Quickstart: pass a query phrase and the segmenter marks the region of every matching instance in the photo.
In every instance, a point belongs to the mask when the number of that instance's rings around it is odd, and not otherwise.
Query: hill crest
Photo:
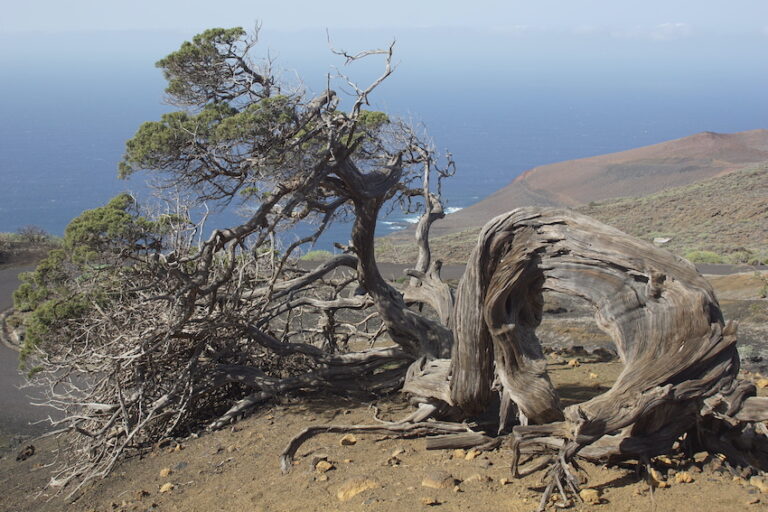
[[[433,233],[439,236],[481,226],[492,217],[517,207],[530,205],[576,207],[597,201],[620,197],[638,197],[724,175],[751,165],[768,161],[768,129],[759,129],[729,134],[704,132],[682,138],[619,152],[539,166],[524,172],[508,185],[485,199],[434,224]]]

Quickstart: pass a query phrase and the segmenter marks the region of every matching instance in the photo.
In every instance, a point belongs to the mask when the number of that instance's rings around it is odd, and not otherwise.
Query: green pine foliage
[[[13,295],[15,309],[24,315],[25,335],[20,357],[23,367],[27,358],[40,345],[52,340],[61,341],[61,337],[53,335],[63,323],[84,317],[96,306],[106,306],[112,293],[122,293],[119,289],[113,290],[113,274],[125,264],[126,256],[160,250],[161,234],[172,222],[168,219],[158,222],[148,220],[138,214],[134,200],[129,194],[120,194],[104,206],[83,212],[67,226],[61,248],[53,250],[41,261],[33,272],[24,273],[20,277],[22,283]]]
[[[162,69],[168,83],[166,93],[180,102],[193,105],[211,100],[220,101],[232,98],[232,92],[229,87],[232,81],[231,74],[227,74],[228,60],[240,55],[238,48],[243,44],[246,33],[242,27],[229,28],[214,28],[197,35],[190,41],[184,42],[179,49],[157,62],[156,66]]]

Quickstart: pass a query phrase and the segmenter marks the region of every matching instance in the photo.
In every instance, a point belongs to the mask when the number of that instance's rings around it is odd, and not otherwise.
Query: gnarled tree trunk
[[[767,467],[766,439],[752,443],[752,450],[740,450],[725,440],[725,430],[735,440],[750,421],[768,417],[765,400],[756,398],[754,385],[736,379],[739,368],[735,324],[725,324],[712,288],[688,261],[575,212],[548,208],[522,208],[497,217],[483,228],[458,291],[454,330],[455,337],[450,384],[452,403],[470,413],[483,409],[497,388],[502,394],[502,403],[513,402],[519,409],[523,424],[513,429],[517,449],[546,446],[561,452],[556,464],[565,464],[575,455],[602,460],[615,457],[643,459],[670,451],[683,434],[697,428],[697,437],[712,451],[727,452],[732,463]],[[542,292],[553,291],[583,298],[594,307],[597,324],[613,338],[625,368],[610,390],[586,402],[561,409],[554,389],[546,373],[543,350],[535,332],[542,318]],[[564,466],[553,476],[569,480],[569,472]]]

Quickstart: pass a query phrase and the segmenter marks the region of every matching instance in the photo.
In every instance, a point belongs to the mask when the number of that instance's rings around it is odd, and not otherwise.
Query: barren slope
[[[591,203],[576,209],[581,212],[630,234],[649,241],[655,238],[670,238],[663,247],[683,257],[693,251],[710,251],[716,253],[723,263],[737,263],[768,260],[768,163],[763,163],[689,185],[671,188],[642,197],[617,198]],[[437,257],[448,263],[464,263],[476,240],[480,228],[473,228],[432,238],[432,246]],[[381,261],[404,263],[415,261],[415,248],[412,242],[385,237],[379,240],[377,258]]]
[[[637,197],[723,175],[753,164],[768,161],[768,130],[762,129],[730,134],[705,132],[687,137],[622,152],[540,166],[525,172],[508,185],[480,202],[464,209],[435,224],[433,234],[440,235],[456,232],[483,225],[490,218],[516,207],[531,205],[548,205],[572,207],[616,197]]]

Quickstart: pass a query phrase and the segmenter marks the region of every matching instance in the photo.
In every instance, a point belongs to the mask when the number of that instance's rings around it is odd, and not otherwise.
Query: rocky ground
[[[50,441],[38,444],[35,455],[17,463],[15,454],[6,452],[0,462],[0,483],[5,492],[0,509],[11,511],[214,511],[364,510],[369,511],[413,510],[478,511],[494,510],[525,511],[535,510],[542,488],[539,474],[516,480],[510,476],[508,447],[485,453],[470,451],[426,451],[424,439],[407,440],[378,435],[322,435],[308,441],[300,450],[290,475],[281,475],[277,457],[290,438],[308,425],[373,423],[373,404],[387,420],[403,417],[410,407],[397,395],[372,404],[354,402],[333,396],[301,401],[288,401],[262,410],[229,429],[171,443],[125,462],[108,478],[95,485],[71,505],[40,491],[47,478],[46,466],[54,456],[55,444]],[[653,478],[632,463],[606,469],[588,464],[587,502],[574,504],[573,510],[633,511],[638,510],[720,511],[768,509],[768,487],[762,479],[731,475],[717,459],[701,452],[690,461],[662,458],[655,460]],[[579,359],[553,355],[550,372],[567,404],[587,399],[609,386],[620,370],[619,363],[573,362]]]
[[[44,489],[56,454],[56,440],[34,441],[34,454],[19,462],[15,456],[29,441],[0,450],[0,487],[5,491],[0,510],[24,512],[81,511],[239,511],[346,510],[387,511],[402,508],[410,510],[527,511],[536,509],[543,486],[538,475],[513,480],[509,470],[510,452],[506,446],[492,452],[428,451],[423,439],[400,439],[374,434],[348,436],[325,434],[309,440],[299,451],[291,474],[281,475],[277,458],[290,438],[309,425],[375,424],[373,405],[380,409],[380,416],[392,420],[404,417],[411,409],[402,396],[396,394],[374,403],[362,403],[335,396],[285,400],[265,407],[231,428],[190,438],[174,440],[122,463],[112,475],[92,486],[72,504]],[[584,503],[572,503],[572,510],[632,511],[636,510],[723,511],[768,509],[768,479],[729,472],[719,458],[703,453],[691,460],[655,459],[651,476],[635,462],[608,468],[586,465],[589,476]],[[566,406],[584,401],[608,389],[621,370],[621,364],[612,358],[611,340],[598,329],[587,306],[564,297],[547,297],[544,320],[537,333],[549,351],[549,371]],[[763,279],[753,273],[708,277],[718,292],[726,319],[738,320],[745,379],[755,380],[762,395],[768,390],[768,353],[767,349],[768,301],[761,298]]]

